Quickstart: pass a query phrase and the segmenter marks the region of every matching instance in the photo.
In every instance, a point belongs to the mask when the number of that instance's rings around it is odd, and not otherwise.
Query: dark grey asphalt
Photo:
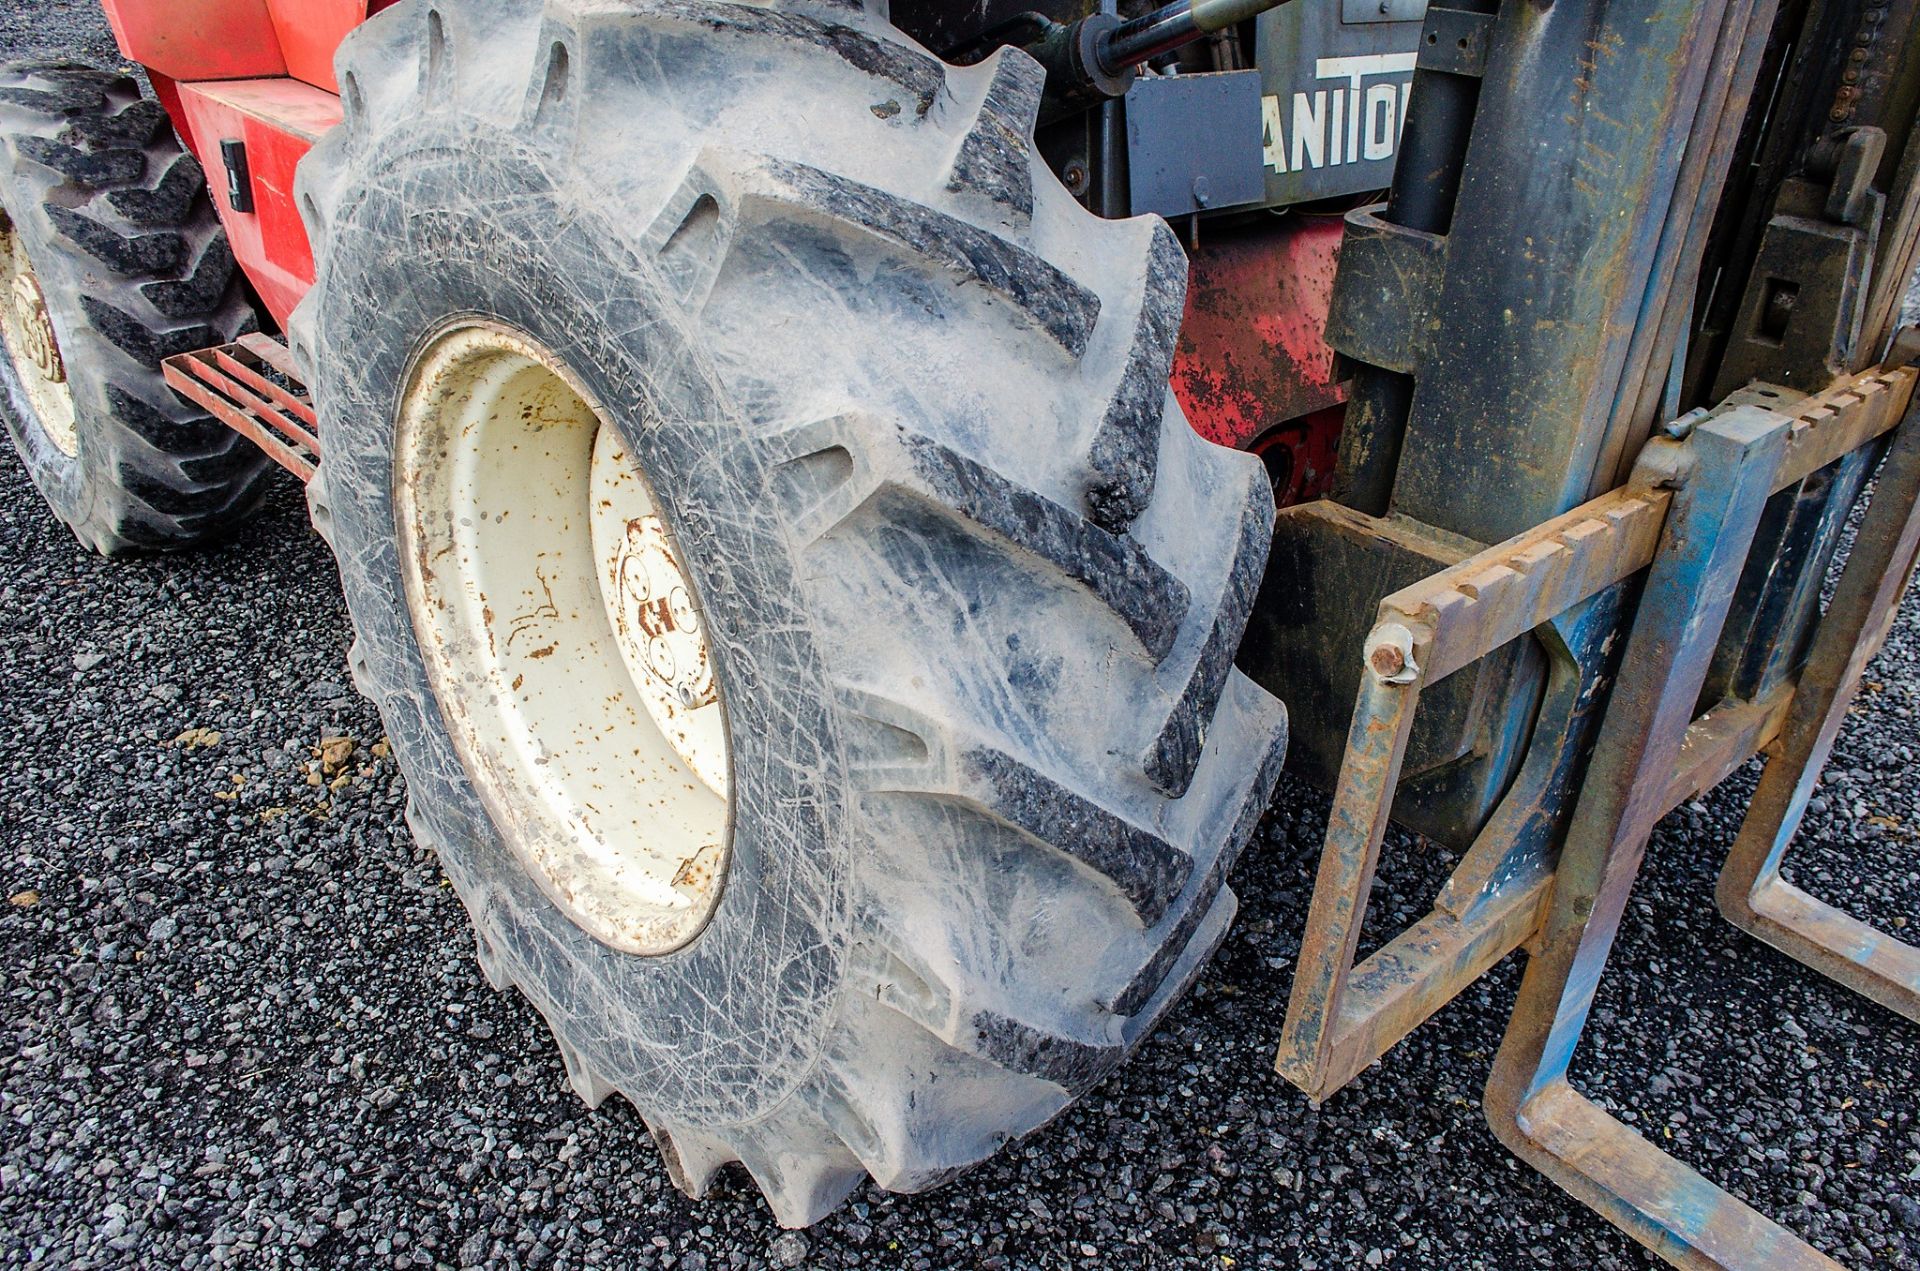
[[[1518,975],[1508,964],[1318,1113],[1270,1071],[1325,804],[1290,784],[1237,875],[1243,913],[1218,963],[1132,1065],[1059,1123],[944,1191],[915,1199],[870,1192],[805,1235],[782,1235],[741,1176],[698,1205],[671,1191],[638,1118],[623,1104],[588,1113],[572,1096],[533,1010],[484,986],[458,904],[401,824],[401,778],[372,748],[378,718],[345,685],[346,620],[330,563],[289,480],[242,542],[190,558],[112,565],[85,554],[46,514],[9,449],[0,465],[0,893],[36,903],[0,903],[0,1260],[9,1265],[144,1266],[965,1267],[1643,1267],[1649,1259],[1494,1143],[1476,1102]],[[1711,883],[1743,804],[1729,787],[1673,815],[1657,835],[1576,1070],[1580,1083],[1693,1164],[1855,1267],[1920,1268],[1920,1032],[1735,933],[1713,913]],[[1889,926],[1920,919],[1920,782],[1914,719],[1920,700],[1920,604],[1911,601],[1829,770],[1833,780],[1807,824],[1799,881]],[[0,15],[5,55],[116,56],[89,0],[18,2]],[[1417,912],[1450,862],[1398,841],[1376,902],[1373,941]],[[360,743],[343,789],[309,784],[317,741],[340,734]],[[175,741],[189,728],[219,732],[212,746]]]

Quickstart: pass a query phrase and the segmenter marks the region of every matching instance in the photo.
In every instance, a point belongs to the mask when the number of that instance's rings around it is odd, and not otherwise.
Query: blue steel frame
[[[1776,750],[1769,756],[1751,806],[1719,880],[1717,900],[1723,916],[1744,930],[1910,1020],[1920,1023],[1920,951],[1807,894],[1781,877],[1781,865],[1867,665],[1884,642],[1920,552],[1920,443],[1913,428],[1902,428],[1881,467],[1877,485],[1827,613],[1817,630]]]

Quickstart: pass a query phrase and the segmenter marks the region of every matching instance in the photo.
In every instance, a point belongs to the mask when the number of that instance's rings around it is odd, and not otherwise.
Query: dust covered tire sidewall
[[[666,319],[632,285],[651,269],[604,216],[566,200],[532,154],[517,154],[497,138],[471,145],[449,136],[393,156],[405,180],[371,181],[340,212],[334,233],[382,245],[378,251],[335,254],[327,309],[317,314],[319,348],[353,349],[353,356],[320,358],[318,393],[334,423],[317,497],[325,502],[348,599],[381,708],[412,789],[412,819],[438,851],[483,940],[587,1065],[664,1113],[708,1126],[748,1120],[774,1106],[807,1078],[823,1044],[843,969],[849,904],[844,762],[834,742],[825,683],[777,525],[760,504],[765,461],[749,429],[734,421]],[[721,900],[707,928],[683,950],[653,958],[619,952],[589,937],[549,899],[502,836],[465,772],[430,685],[406,599],[396,539],[393,429],[411,361],[432,336],[465,318],[495,319],[532,337],[573,370],[653,482],[701,596],[728,711],[734,773],[731,860]],[[583,291],[595,278],[623,282],[597,295]],[[388,193],[405,188],[414,211]]]
[[[346,119],[303,160],[296,188],[318,263],[317,283],[289,325],[330,439],[313,502],[316,524],[330,528],[358,628],[354,678],[382,707],[413,786],[418,837],[441,854],[473,913],[489,982],[520,987],[548,1017],[574,1089],[589,1105],[622,1093],[648,1122],[674,1185],[697,1197],[728,1163],[742,1164],[785,1226],[817,1222],[867,1178],[900,1193],[938,1186],[1057,1116],[1125,1059],[1193,982],[1233,921],[1228,872],[1265,806],[1285,750],[1285,709],[1230,666],[1267,554],[1273,495],[1258,460],[1201,440],[1168,392],[1186,258],[1164,221],[1091,218],[1034,153],[1045,71],[1016,49],[973,67],[949,67],[864,10],[819,2],[474,0],[394,5],[352,33],[337,58]],[[731,741],[733,858],[714,921],[684,950],[655,959],[614,953],[573,927],[515,857],[525,816],[488,816],[466,704],[436,645],[423,666],[403,591],[424,581],[408,554],[422,525],[393,461],[438,483],[417,437],[464,454],[479,442],[395,424],[406,367],[464,322],[518,331],[614,429],[658,498],[701,603]],[[488,631],[521,616],[464,591]],[[497,517],[517,495],[491,495],[458,514]]]
[[[4,415],[8,433],[32,481],[52,507],[63,510],[69,519],[86,517],[86,474],[78,455],[68,455],[57,446],[37,418],[13,357],[0,349],[0,415]],[[46,304],[64,348],[78,343],[67,339],[64,333],[77,329],[80,318],[65,301],[79,290],[64,275],[65,262],[46,239],[30,209],[15,206],[0,186],[0,208],[23,241],[37,274],[41,276]],[[89,363],[67,361],[66,370],[75,405],[80,447],[88,447],[91,429],[86,423],[105,396],[94,382]]]

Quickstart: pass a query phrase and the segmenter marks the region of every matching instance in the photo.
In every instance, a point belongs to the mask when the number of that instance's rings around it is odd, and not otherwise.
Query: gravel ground
[[[288,480],[241,544],[175,560],[111,565],[82,552],[44,510],[9,448],[0,462],[0,883],[0,993],[9,1043],[0,1054],[0,1259],[20,1265],[839,1267],[1640,1267],[1651,1260],[1492,1141],[1477,1102],[1518,976],[1507,963],[1318,1113],[1270,1071],[1325,801],[1287,784],[1236,878],[1243,914],[1216,964],[1130,1067],[1055,1125],[941,1192],[913,1199],[870,1190],[808,1233],[781,1233],[740,1174],[695,1205],[671,1190],[638,1117],[622,1103],[589,1113],[573,1097],[533,1010],[483,984],[458,902],[401,824],[402,788],[372,709],[345,686],[346,617],[328,557]],[[1752,783],[1751,772],[1668,818],[1655,840],[1575,1071],[1580,1084],[1694,1165],[1854,1267],[1920,1268],[1920,1031],[1741,936],[1714,915],[1710,889]],[[1920,698],[1920,601],[1909,601],[1808,819],[1798,876],[1802,884],[1891,927],[1920,913],[1920,776],[1913,721]],[[91,0],[44,1],[0,13],[5,53],[117,60]],[[1396,842],[1376,897],[1370,942],[1410,919],[1451,864],[1441,853]],[[315,751],[325,736],[356,741],[335,788]]]

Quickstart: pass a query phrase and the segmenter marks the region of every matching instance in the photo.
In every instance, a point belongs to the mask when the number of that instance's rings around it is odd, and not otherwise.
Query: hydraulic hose
[[[1102,32],[1094,44],[1100,70],[1111,77],[1128,68],[1177,49],[1197,39],[1228,28],[1286,2],[1282,0],[1179,0]]]

